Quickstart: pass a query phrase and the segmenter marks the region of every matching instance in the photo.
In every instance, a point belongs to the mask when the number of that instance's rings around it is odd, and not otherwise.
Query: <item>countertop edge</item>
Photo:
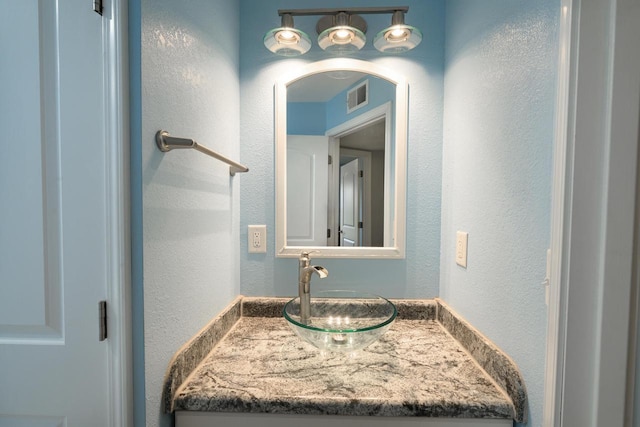
[[[378,400],[355,401],[342,399],[308,399],[300,398],[283,400],[278,398],[270,399],[254,399],[237,396],[211,400],[191,399],[187,401],[183,400],[179,401],[174,410],[207,412],[256,413],[322,415],[372,416],[381,417],[411,417],[480,418],[500,419],[511,418],[513,413],[513,407],[507,404],[501,405],[479,405],[466,402],[452,402],[445,404],[439,401],[424,402],[389,401],[384,399]]]
[[[478,364],[496,383],[507,395],[512,401],[515,413],[514,420],[521,423],[525,423],[528,417],[527,400],[527,393],[523,377],[516,363],[490,340],[444,302],[436,297],[437,307],[437,320],[468,352]]]
[[[241,305],[243,296],[239,295],[222,311],[180,348],[176,352],[169,363],[164,377],[162,395],[162,405],[165,413],[170,413],[174,411],[174,400],[175,394],[182,384],[218,343],[241,317]]]

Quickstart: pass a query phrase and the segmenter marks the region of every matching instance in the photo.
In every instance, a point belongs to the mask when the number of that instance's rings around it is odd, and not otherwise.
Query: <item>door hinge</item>
[[[331,165],[332,165],[332,156],[330,155],[328,155],[328,164]]]
[[[359,177],[362,178],[363,176],[363,172],[361,169],[359,172]]]
[[[97,13],[102,16],[103,14],[103,0],[92,0],[93,4],[93,10]]]
[[[107,339],[107,301],[100,301],[98,305],[99,307],[99,341],[103,341]]]
[[[361,220],[358,224],[358,228],[361,229],[363,228],[363,223]]]
[[[327,229],[327,238],[331,238],[331,229]]]

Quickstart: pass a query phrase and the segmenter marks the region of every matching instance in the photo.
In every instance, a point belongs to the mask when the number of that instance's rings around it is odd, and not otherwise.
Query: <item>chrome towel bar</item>
[[[168,131],[160,130],[156,134],[156,143],[160,151],[167,152],[173,149],[179,149],[192,148],[217,159],[229,165],[230,165],[229,170],[231,176],[233,176],[237,173],[249,172],[248,167],[240,164],[204,146],[199,144],[193,139],[173,137],[169,135]]]

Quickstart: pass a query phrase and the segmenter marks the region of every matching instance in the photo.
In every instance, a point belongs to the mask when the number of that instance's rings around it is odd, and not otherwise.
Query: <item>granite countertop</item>
[[[367,348],[350,354],[322,352],[296,336],[281,316],[272,316],[279,309],[271,309],[271,315],[247,315],[244,311],[185,380],[170,394],[168,406],[172,410],[234,412],[247,412],[343,415],[461,417],[470,418],[522,418],[522,404],[514,404],[508,394],[480,367],[476,361],[436,318],[407,320],[399,317],[382,338]]]

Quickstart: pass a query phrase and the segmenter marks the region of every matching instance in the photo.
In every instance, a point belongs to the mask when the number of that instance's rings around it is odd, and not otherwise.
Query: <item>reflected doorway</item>
[[[338,206],[337,231],[337,237],[333,242],[329,240],[327,245],[377,247],[384,247],[384,211],[385,151],[385,118],[380,118],[353,132],[342,136],[337,141],[338,145],[340,170],[337,188],[329,188],[329,198],[338,197],[337,203],[330,200],[329,205]],[[329,175],[333,174],[330,169]]]

